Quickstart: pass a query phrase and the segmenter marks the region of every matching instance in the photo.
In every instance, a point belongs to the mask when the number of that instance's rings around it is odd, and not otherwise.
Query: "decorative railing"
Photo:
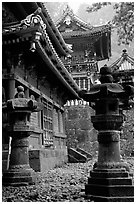
[[[76,73],[83,72],[89,72],[87,71],[94,72],[98,72],[98,66],[97,61],[91,60],[92,61],[88,60],[80,60],[74,61],[76,60],[72,60],[70,61],[63,61],[63,62],[69,73],[78,72]]]
[[[83,99],[79,100],[75,99],[77,100],[73,100],[67,101],[67,104],[66,102],[65,107],[68,106],[89,106],[89,102],[84,101]]]

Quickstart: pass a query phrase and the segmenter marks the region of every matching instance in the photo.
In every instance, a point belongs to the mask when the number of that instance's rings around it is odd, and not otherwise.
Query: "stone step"
[[[95,178],[116,178],[120,177],[120,178],[124,177],[128,177],[129,173],[128,175],[128,172],[119,172],[121,171],[117,172],[97,172],[91,171],[90,173],[90,177]]]
[[[79,161],[73,156],[69,154],[68,155],[68,161],[71,163],[78,163]]]
[[[92,184],[105,185],[132,185],[132,179],[130,178],[90,178],[92,177],[88,178],[88,184]]]
[[[75,162],[86,162],[87,161],[87,157],[76,150],[72,148],[68,148],[68,155],[69,159],[72,159],[70,160],[74,159]]]
[[[134,187],[131,185],[110,185],[108,186],[104,185],[86,184],[85,187],[85,191],[86,195],[98,196],[111,197],[133,197],[134,193]]]
[[[26,176],[30,176],[35,173],[34,171],[30,169],[31,170],[23,169],[21,170],[23,171],[14,171],[16,172],[8,171],[3,173],[3,177],[8,178],[17,178],[18,176],[18,178],[28,175]]]
[[[6,186],[11,186],[15,187],[22,186],[34,185],[35,183],[34,182],[30,183],[26,182],[21,182],[17,183],[4,183],[1,185]]]
[[[111,173],[122,172],[126,172],[126,169],[125,168],[121,168],[120,170],[120,168],[116,169],[115,168],[113,169],[96,169],[93,171],[91,172],[99,172],[97,173],[101,172],[100,173],[102,172],[107,173]]]
[[[87,162],[83,160],[79,160],[77,159],[73,156],[69,154],[68,157],[68,161],[71,163],[84,163]]]
[[[76,150],[77,151],[86,156],[88,160],[91,159],[92,159],[92,155],[83,149],[82,149],[78,147]]]
[[[99,196],[85,195],[84,197],[87,199],[97,202],[134,202],[134,197],[132,196],[116,197],[109,197]]]
[[[26,182],[28,183],[32,181],[32,177],[30,176],[22,176],[18,177],[3,177],[2,180],[3,184],[8,183],[21,183],[19,182],[23,183],[27,183]]]
[[[30,169],[20,169],[19,167],[19,170],[15,172],[9,171],[3,173],[2,181],[2,185],[5,186],[18,186],[22,185],[20,186],[31,184],[29,185],[34,184],[35,184],[36,179],[36,175],[34,171]]]

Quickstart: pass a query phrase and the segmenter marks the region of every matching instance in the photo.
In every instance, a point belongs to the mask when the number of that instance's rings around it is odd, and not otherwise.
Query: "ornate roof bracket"
[[[18,24],[14,24],[14,25],[3,28],[3,34],[9,34],[14,33],[20,36],[21,34],[21,38],[14,39],[9,42],[4,41],[4,44],[6,44],[18,42],[23,38],[24,39],[24,37],[22,35],[22,33],[25,34],[29,31],[31,31],[28,29],[34,29],[34,31],[30,33],[32,33],[31,45],[30,49],[33,53],[36,49],[35,42],[39,40],[41,40],[40,39],[42,35],[46,35],[46,25],[43,21],[40,15],[39,15],[41,12],[41,8],[39,7],[35,12],[29,15]],[[37,26],[38,24],[38,28]]]
[[[5,34],[16,33],[18,32],[27,30],[29,28],[33,28],[37,25],[40,25],[42,29],[40,29],[44,32],[45,29],[46,31],[46,25],[43,21],[40,15],[39,15],[41,11],[41,8],[38,8],[35,12],[29,15],[19,23],[17,24],[13,24],[15,25],[3,27],[2,33]]]

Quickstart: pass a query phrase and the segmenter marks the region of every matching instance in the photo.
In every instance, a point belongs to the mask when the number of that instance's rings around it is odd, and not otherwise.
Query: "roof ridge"
[[[68,15],[76,21],[86,28],[91,29],[92,29],[92,26],[88,23],[83,20],[75,14],[74,13],[72,9],[71,9],[69,5],[66,5],[68,6],[64,9],[66,10],[63,10],[63,14],[62,15],[55,23],[55,25],[57,25],[58,26],[62,20],[63,21],[66,17],[67,15],[68,17]]]

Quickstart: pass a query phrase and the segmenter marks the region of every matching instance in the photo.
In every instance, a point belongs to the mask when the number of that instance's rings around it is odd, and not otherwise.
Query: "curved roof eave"
[[[120,57],[114,62],[109,66],[111,67],[116,66],[117,64],[117,66],[123,62],[125,60],[126,60],[132,64],[134,65],[134,59],[130,56],[128,54],[126,50],[123,50],[123,52],[121,56],[122,57]]]
[[[56,47],[60,46],[62,53],[60,54],[65,55],[72,53],[73,51],[70,49],[69,48],[65,42],[62,36],[59,31],[56,27],[54,22],[52,20],[48,11],[43,2],[37,2],[37,5],[41,7],[42,9],[42,13],[44,17],[44,19],[47,23],[48,22],[47,26],[49,30],[48,30],[51,36],[52,35],[54,39],[55,37],[56,43]]]
[[[133,69],[134,63],[134,59],[128,55],[127,50],[125,49],[121,52],[123,52],[120,58],[119,58],[109,66],[114,69],[114,67],[119,67],[117,68],[119,69],[124,62],[125,61],[129,61],[127,62],[131,64],[132,71],[134,68]],[[127,69],[130,70],[130,69],[131,68]],[[116,72],[116,68],[115,69]]]
[[[40,54],[45,62],[49,64],[48,65],[52,71],[53,71],[55,75],[57,75],[59,79],[62,83],[71,93],[74,97],[72,98],[75,99],[79,99],[80,97],[78,95],[79,91],[79,87],[76,85],[75,84],[73,79],[71,77],[71,79],[72,86],[68,83],[57,69],[49,59],[46,53],[42,47],[39,41],[37,41],[36,44],[37,49]]]
[[[53,47],[52,42],[51,42],[49,37],[41,21],[40,20],[40,24],[43,26],[40,28],[42,32],[42,37],[41,35],[43,41],[46,41],[47,45],[51,52],[54,57],[53,57],[56,61],[58,65],[59,69],[59,70],[55,67],[51,59],[49,59],[48,54],[47,56],[46,52],[41,45],[38,39],[35,42],[37,43],[39,52],[41,55],[44,61],[48,64],[50,68],[57,77],[61,82],[70,92],[72,96],[72,99],[79,99],[78,92],[79,92],[79,88],[75,82],[72,78],[62,62],[61,61],[57,53]],[[26,22],[27,18],[23,20],[22,20],[20,24],[17,23],[11,26],[3,28],[3,32],[2,30],[3,35],[12,35],[25,37],[27,33],[29,33],[30,32],[31,34],[37,31],[40,26],[38,23],[34,26],[32,22],[27,28],[27,26],[23,26],[25,25],[24,22]],[[12,40],[15,41],[15,40],[16,39]],[[32,31],[33,29],[33,32],[30,31]]]
[[[40,14],[47,26],[50,37],[52,37],[53,42],[55,46],[58,51],[59,55],[66,56],[68,54],[72,53],[72,50],[68,48],[60,33],[56,27],[48,13],[46,8],[43,5],[43,3],[33,2],[4,2],[11,10],[15,16],[16,16],[18,20],[21,20],[25,18],[29,15],[33,13],[40,7],[42,11],[41,14]]]
[[[62,32],[62,36],[65,38],[74,37],[82,37],[80,36],[84,37],[88,37],[98,35],[102,35],[100,34],[108,32],[112,29],[111,28],[107,23],[106,25],[97,27],[98,28],[93,27],[92,30],[82,31],[76,31]]]

